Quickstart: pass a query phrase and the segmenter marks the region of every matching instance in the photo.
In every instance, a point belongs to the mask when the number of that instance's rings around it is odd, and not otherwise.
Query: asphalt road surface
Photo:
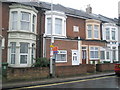
[[[89,79],[79,80],[64,82],[56,83],[44,85],[40,85],[32,86],[24,87],[12,89],[12,90],[16,90],[29,89],[39,89],[40,90],[44,88],[45,89],[49,88],[49,90],[52,90],[52,88],[58,88],[56,90],[60,89],[59,88],[63,89],[62,88],[109,88],[110,90],[114,88],[114,90],[120,90],[120,77],[114,76],[107,76],[105,77],[101,77]],[[100,89],[102,90],[104,89]]]

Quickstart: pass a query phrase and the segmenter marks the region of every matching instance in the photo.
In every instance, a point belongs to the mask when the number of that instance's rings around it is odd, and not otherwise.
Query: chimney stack
[[[92,7],[89,5],[91,4],[87,5],[86,12],[89,14],[93,13],[92,12]]]

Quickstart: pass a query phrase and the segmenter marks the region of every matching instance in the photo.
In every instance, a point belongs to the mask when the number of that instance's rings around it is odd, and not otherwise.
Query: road
[[[89,79],[79,80],[65,82],[57,83],[50,84],[44,85],[40,85],[25,87],[12,89],[12,90],[16,90],[16,89],[20,90],[25,89],[37,89],[41,90],[43,88],[50,88],[48,89],[53,88],[111,88],[109,89],[115,88],[115,90],[120,90],[120,77],[114,76],[107,76],[105,77],[101,77]]]

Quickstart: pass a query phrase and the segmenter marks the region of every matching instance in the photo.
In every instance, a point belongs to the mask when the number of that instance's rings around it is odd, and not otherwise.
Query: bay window
[[[45,15],[46,13],[45,23],[46,21],[45,26],[45,35],[50,36],[51,34],[51,25],[52,27],[52,35],[56,37],[58,36],[61,37],[65,37],[66,35],[66,17],[65,13],[56,11],[53,11],[53,16],[51,20],[51,11],[46,11]]]
[[[36,13],[29,10],[22,9],[18,9],[12,10],[11,8],[10,13],[10,30],[13,31],[13,30],[20,31],[24,31],[31,32],[35,33],[36,31],[36,21],[37,17],[36,19],[37,14]]]
[[[99,50],[98,47],[90,47],[90,59],[94,60],[95,59],[99,59],[99,53],[98,55]]]

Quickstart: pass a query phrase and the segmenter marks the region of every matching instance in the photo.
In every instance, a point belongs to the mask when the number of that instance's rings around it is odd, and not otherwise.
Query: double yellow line
[[[115,77],[113,76],[106,76],[106,77],[92,78],[90,79],[78,80],[65,82],[57,83],[50,84],[42,85],[31,86],[19,88],[11,89],[9,90],[18,90],[27,89],[36,88],[45,87],[58,85],[67,84],[74,83],[87,81],[94,80],[102,79],[106,78]]]

